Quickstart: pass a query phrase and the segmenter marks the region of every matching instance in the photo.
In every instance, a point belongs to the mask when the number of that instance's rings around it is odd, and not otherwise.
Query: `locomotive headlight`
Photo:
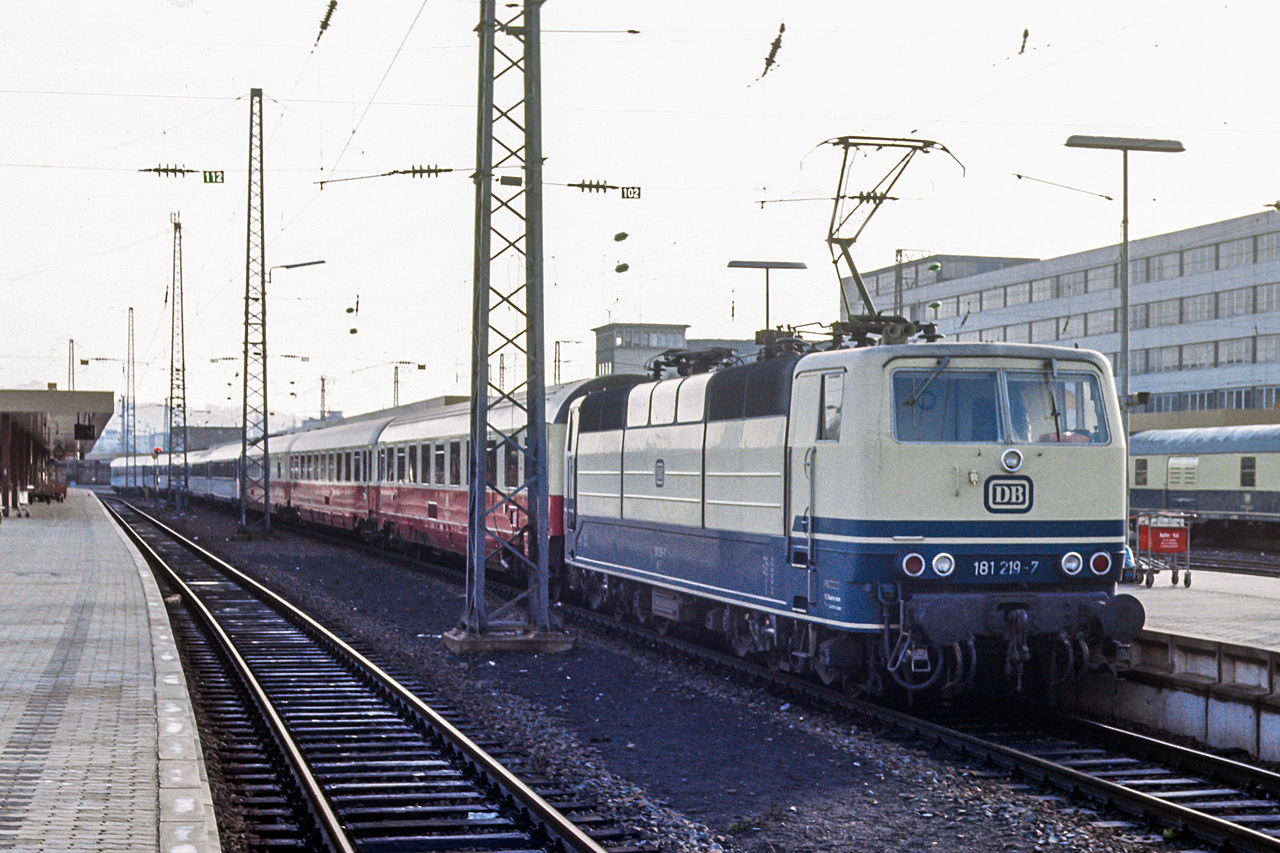
[[[1112,564],[1112,560],[1111,555],[1106,552],[1100,551],[1091,556],[1090,563],[1091,571],[1096,575],[1101,576],[1106,574],[1110,571]]]
[[[1071,576],[1077,575],[1082,569],[1084,565],[1084,561],[1082,557],[1079,553],[1073,551],[1065,554],[1061,560],[1061,567],[1064,573]]]
[[[903,557],[901,565],[903,572],[910,577],[915,578],[919,577],[925,569],[926,565],[925,559],[919,553],[911,553]]]
[[[951,574],[955,568],[955,560],[951,555],[944,552],[937,555],[933,558],[932,565],[934,572],[941,577],[945,577]]]

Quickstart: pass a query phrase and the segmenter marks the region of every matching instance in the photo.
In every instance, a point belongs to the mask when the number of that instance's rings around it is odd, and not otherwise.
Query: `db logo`
[[[1030,477],[1020,476],[994,476],[987,479],[984,490],[984,504],[989,513],[1027,513],[1033,506],[1033,485]]]

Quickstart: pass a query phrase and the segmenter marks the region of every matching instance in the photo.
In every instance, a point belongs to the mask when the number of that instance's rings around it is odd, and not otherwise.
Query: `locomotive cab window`
[[[930,369],[901,369],[893,373],[894,435],[901,442],[986,443],[1001,441],[1016,443],[1074,443],[1104,444],[1110,441],[1105,412],[1105,401],[1097,374],[1059,371],[1053,364],[1042,370],[967,370],[956,367],[948,357]]]
[[[941,363],[937,368],[900,370],[893,374],[895,429],[897,440],[906,442],[972,443],[997,441],[999,434],[997,418],[998,376],[997,371],[976,371],[958,370]]]
[[[820,410],[816,440],[825,441],[839,441],[842,413],[844,374],[840,373],[826,373],[822,375],[820,390]]]
[[[1136,458],[1134,461],[1134,486],[1144,486],[1148,485],[1148,460],[1145,458]]]
[[[1047,371],[1010,371],[1007,375],[1011,440],[1017,443],[1106,443],[1109,439],[1105,418],[1103,397],[1096,376],[1083,373],[1056,373]]]

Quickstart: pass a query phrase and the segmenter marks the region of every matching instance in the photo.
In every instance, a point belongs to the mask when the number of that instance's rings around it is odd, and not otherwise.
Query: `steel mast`
[[[540,0],[525,0],[521,7],[505,8],[499,21],[493,0],[481,0],[476,172],[471,421],[468,457],[469,494],[467,570],[467,603],[460,628],[445,637],[454,650],[512,647],[568,648],[567,636],[550,632],[548,477],[544,372],[540,40]],[[524,568],[529,588],[516,599],[489,614],[485,596],[485,568],[489,562]],[[490,379],[490,360],[508,355],[526,363],[526,378],[505,390]],[[495,260],[508,264],[514,258],[524,260],[525,279],[512,283],[495,282],[489,273]],[[499,624],[490,621],[523,599],[528,611],[527,622]]]
[[[186,395],[182,255],[182,234],[179,213],[171,215],[174,232],[172,279],[169,416],[168,421],[168,484],[172,500],[179,509],[184,509],[189,488],[189,478]],[[180,471],[175,473],[175,457],[181,455]],[[176,485],[179,474],[181,483]]]
[[[248,533],[248,505],[251,498],[261,497],[264,511],[263,524],[267,534],[271,529],[270,483],[268,435],[266,316],[266,281],[263,186],[262,88],[252,88],[250,96],[246,272],[243,367],[242,451],[240,463],[240,532]]]

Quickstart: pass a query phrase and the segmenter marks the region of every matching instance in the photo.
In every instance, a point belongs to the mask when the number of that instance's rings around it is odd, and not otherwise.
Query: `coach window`
[[[445,484],[445,446],[442,442],[435,445],[434,454],[434,483],[441,485]]]
[[[461,443],[458,441],[453,441],[449,443],[449,470],[450,476],[449,480],[450,484],[456,486],[462,484],[461,471],[462,467],[461,458]]]
[[[822,377],[820,392],[820,416],[818,422],[817,441],[839,441],[842,412],[843,388],[844,373],[824,373]]]
[[[343,478],[345,482],[352,482],[352,454],[349,450],[343,453],[343,464],[344,474]]]
[[[355,482],[362,482],[362,458],[365,451],[356,451],[353,455],[353,478]]]
[[[1245,456],[1240,459],[1240,484],[1242,488],[1252,488],[1256,487],[1256,457]]]
[[[1148,483],[1148,460],[1145,458],[1136,458],[1134,462],[1134,486],[1146,486]]]
[[[519,484],[520,480],[519,468],[520,450],[514,438],[509,438],[504,443],[504,449],[505,485],[509,488],[514,487]]]

